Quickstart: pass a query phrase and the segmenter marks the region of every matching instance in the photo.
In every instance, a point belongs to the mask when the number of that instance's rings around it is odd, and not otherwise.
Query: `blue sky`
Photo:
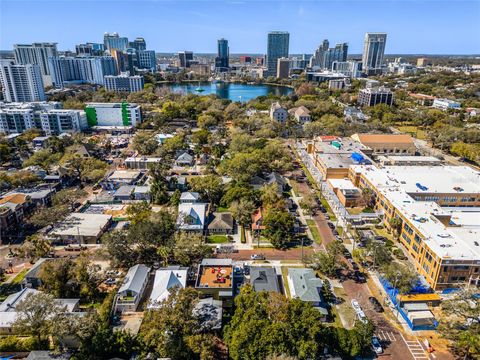
[[[332,43],[349,42],[349,53],[358,53],[362,51],[364,32],[388,32],[386,53],[417,54],[480,54],[480,0],[396,0],[351,0],[269,1],[253,0],[198,0],[194,1],[178,0],[66,0],[46,1],[0,0],[0,49],[11,49],[13,43],[46,42],[58,42],[60,50],[74,49],[75,44],[83,42],[101,42],[105,31],[116,31],[130,38],[142,36],[146,39],[148,48],[161,52],[174,52],[185,49],[197,52],[216,52],[216,39],[223,37],[228,38],[231,53],[264,53],[266,48],[266,33],[272,30],[285,30],[290,32],[290,53],[311,53],[325,37]]]

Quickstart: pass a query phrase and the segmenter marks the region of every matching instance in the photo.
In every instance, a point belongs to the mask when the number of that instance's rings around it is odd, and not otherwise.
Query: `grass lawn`
[[[216,210],[216,212],[222,213],[224,212],[228,212],[229,210],[228,208],[222,207],[217,207]]]
[[[208,243],[212,243],[217,244],[224,243],[228,242],[228,239],[226,235],[211,235],[207,237],[207,241]]]
[[[22,271],[17,274],[11,282],[12,285],[16,285],[21,283],[29,269],[23,269]]]
[[[319,232],[315,222],[314,220],[307,219],[306,221],[309,228],[311,232],[314,239],[313,239],[317,244],[321,244],[322,243],[322,239]]]
[[[411,125],[407,126],[400,126],[396,128],[399,130],[399,131],[412,134],[413,136],[419,139],[424,140],[426,139],[426,134],[425,130],[421,129],[420,130],[417,126]]]
[[[241,243],[246,243],[246,239],[245,230],[243,226],[240,226],[240,237]]]
[[[347,328],[353,327],[356,319],[356,315],[354,310],[351,305],[350,301],[349,301],[344,289],[343,288],[333,287],[333,291],[336,297],[345,300],[340,304],[336,310],[342,314],[342,317],[347,324]],[[338,324],[338,326],[343,327],[343,325],[338,315],[335,319],[335,324]]]
[[[285,296],[288,298],[290,298],[290,291],[288,281],[288,268],[284,266],[280,269],[282,269],[282,278],[285,290]]]

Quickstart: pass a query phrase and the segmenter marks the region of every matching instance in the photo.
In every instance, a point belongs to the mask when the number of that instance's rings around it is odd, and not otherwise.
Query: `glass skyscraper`
[[[228,71],[229,65],[229,51],[228,40],[222,38],[218,40],[217,45],[217,56],[215,60],[215,69],[218,71],[223,72]]]
[[[364,49],[362,59],[362,71],[368,75],[376,74],[381,72],[381,68],[383,63],[387,34],[385,33],[366,33],[364,41]]]
[[[273,31],[275,32],[269,32],[268,35],[267,54],[266,61],[267,69],[266,76],[277,76],[277,64],[279,58],[288,58],[289,54],[289,32]]]

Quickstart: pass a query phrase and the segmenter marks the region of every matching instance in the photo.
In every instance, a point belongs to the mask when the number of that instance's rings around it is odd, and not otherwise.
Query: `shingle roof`
[[[124,280],[123,284],[118,291],[120,293],[124,291],[131,291],[137,294],[140,293],[141,290],[146,278],[150,272],[150,268],[142,264],[137,264],[129,269]]]
[[[252,265],[250,273],[250,282],[254,288],[256,292],[265,291],[270,291],[279,292],[279,287],[277,275],[274,268],[258,267],[253,267]]]
[[[294,288],[295,295],[303,301],[314,302],[318,302],[322,301],[321,297],[319,293],[319,288],[323,287],[323,281],[316,277],[314,272],[312,269],[300,268],[288,268],[288,275],[290,278]]]
[[[217,229],[232,230],[234,222],[232,214],[228,212],[220,213],[215,212],[213,215],[214,217],[208,226],[208,229]]]

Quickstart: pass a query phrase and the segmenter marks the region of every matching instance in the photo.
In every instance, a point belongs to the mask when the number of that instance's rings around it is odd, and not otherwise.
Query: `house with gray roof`
[[[200,201],[200,194],[197,192],[182,192],[180,198],[180,203],[196,203]]]
[[[137,264],[129,269],[122,284],[117,293],[117,298],[115,308],[116,311],[125,312],[132,312],[136,311],[144,293],[149,278],[150,268],[142,264]]]
[[[234,218],[230,212],[214,212],[211,216],[210,222],[208,226],[208,234],[234,234]]]
[[[288,274],[287,279],[291,298],[297,298],[305,302],[311,303],[323,315],[324,321],[328,315],[328,310],[325,302],[321,294],[321,292],[323,285],[323,281],[316,277],[315,273],[312,269],[304,268],[288,268]]]
[[[220,300],[216,300],[211,297],[207,297],[209,298],[200,299],[193,309],[193,315],[199,319],[200,323],[200,327],[202,331],[220,330],[222,326],[222,322],[223,308],[222,309],[223,302]]]
[[[288,113],[287,109],[281,106],[279,102],[275,102],[271,104],[270,112],[269,113],[271,120],[277,121],[278,122],[282,124],[286,122],[288,118]]]
[[[175,159],[175,166],[183,167],[184,166],[193,166],[195,163],[195,161],[194,157],[187,152],[186,151],[182,153]]]
[[[280,289],[276,272],[274,268],[252,266],[250,272],[250,283],[256,292],[267,291],[280,292]]]

